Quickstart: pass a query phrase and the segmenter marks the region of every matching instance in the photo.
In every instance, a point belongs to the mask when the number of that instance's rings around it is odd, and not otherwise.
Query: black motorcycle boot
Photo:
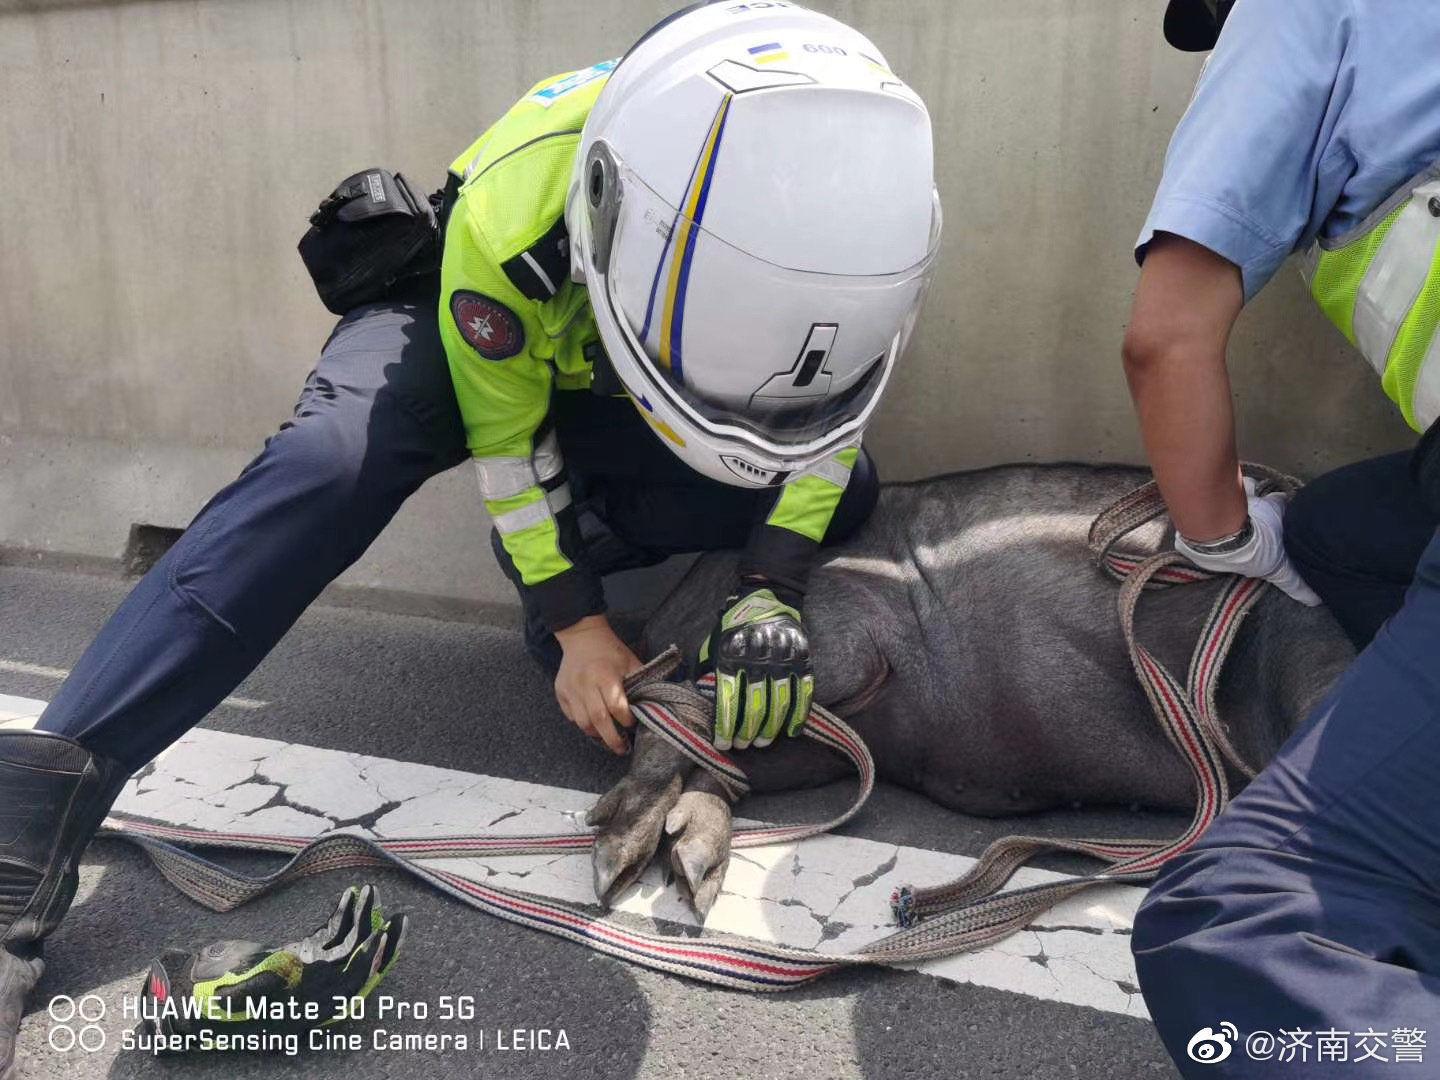
[[[26,999],[43,972],[42,941],[57,926],[77,891],[79,859],[128,777],[129,769],[117,762],[92,753],[65,736],[27,730],[0,730],[0,1080],[14,1080],[15,1042]]]

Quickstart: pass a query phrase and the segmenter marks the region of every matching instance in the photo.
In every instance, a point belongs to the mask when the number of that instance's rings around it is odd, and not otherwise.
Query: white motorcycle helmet
[[[929,285],[941,229],[929,114],[917,94],[901,81],[868,38],[834,19],[786,2],[696,4],[658,25],[627,54],[602,91],[584,129],[567,203],[573,277],[588,288],[603,345],[629,396],[671,449],[694,469],[721,482],[750,487],[774,486],[857,443],[911,334]]]

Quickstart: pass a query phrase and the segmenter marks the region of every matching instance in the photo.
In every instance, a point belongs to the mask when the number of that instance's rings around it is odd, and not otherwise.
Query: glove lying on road
[[[713,658],[716,674],[716,712],[713,744],[719,749],[763,747],[773,742],[783,728],[792,737],[803,727],[809,714],[814,685],[810,647],[799,608],[779,598],[772,587],[755,584],[728,598],[718,625],[701,650],[701,663],[708,664]]]
[[[1221,552],[1208,551],[1178,535],[1174,547],[1200,569],[1265,579],[1305,606],[1318,606],[1322,600],[1303,580],[1286,553],[1283,541],[1283,517],[1288,497],[1279,492],[1257,497],[1254,480],[1246,478],[1244,484],[1248,500],[1250,537],[1234,549]]]
[[[348,887],[328,923],[300,941],[277,947],[245,941],[219,941],[197,952],[167,950],[154,962],[143,989],[145,1027],[165,1037],[208,1030],[231,1033],[314,1029],[343,1018],[336,1001],[368,996],[393,966],[404,938],[407,917],[401,913],[385,920],[373,886]],[[285,1014],[276,1019],[277,1007]]]

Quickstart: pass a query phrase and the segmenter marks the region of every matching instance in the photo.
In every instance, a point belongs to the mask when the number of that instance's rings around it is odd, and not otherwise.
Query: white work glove
[[[1322,600],[1303,580],[1286,553],[1283,542],[1283,518],[1288,497],[1279,491],[1258,498],[1254,481],[1246,477],[1244,484],[1248,500],[1249,519],[1253,527],[1252,536],[1242,547],[1223,553],[1207,553],[1196,549],[1181,536],[1177,536],[1174,548],[1201,569],[1219,573],[1228,573],[1266,580],[1294,599],[1307,606],[1319,606]]]

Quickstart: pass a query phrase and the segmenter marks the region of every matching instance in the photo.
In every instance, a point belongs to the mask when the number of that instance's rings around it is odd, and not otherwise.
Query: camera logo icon
[[[1208,1026],[1197,1031],[1186,1046],[1187,1055],[1192,1061],[1203,1064],[1214,1064],[1226,1060],[1231,1054],[1239,1034],[1235,1025],[1229,1022],[1221,1022],[1218,1031]]]
[[[52,1022],[47,1042],[52,1049],[61,1054],[78,1048],[86,1053],[97,1053],[105,1047],[108,1035],[98,1022],[106,1016],[106,1003],[96,993],[83,995],[78,1001],[67,995],[58,995],[50,1000],[47,1011]]]

